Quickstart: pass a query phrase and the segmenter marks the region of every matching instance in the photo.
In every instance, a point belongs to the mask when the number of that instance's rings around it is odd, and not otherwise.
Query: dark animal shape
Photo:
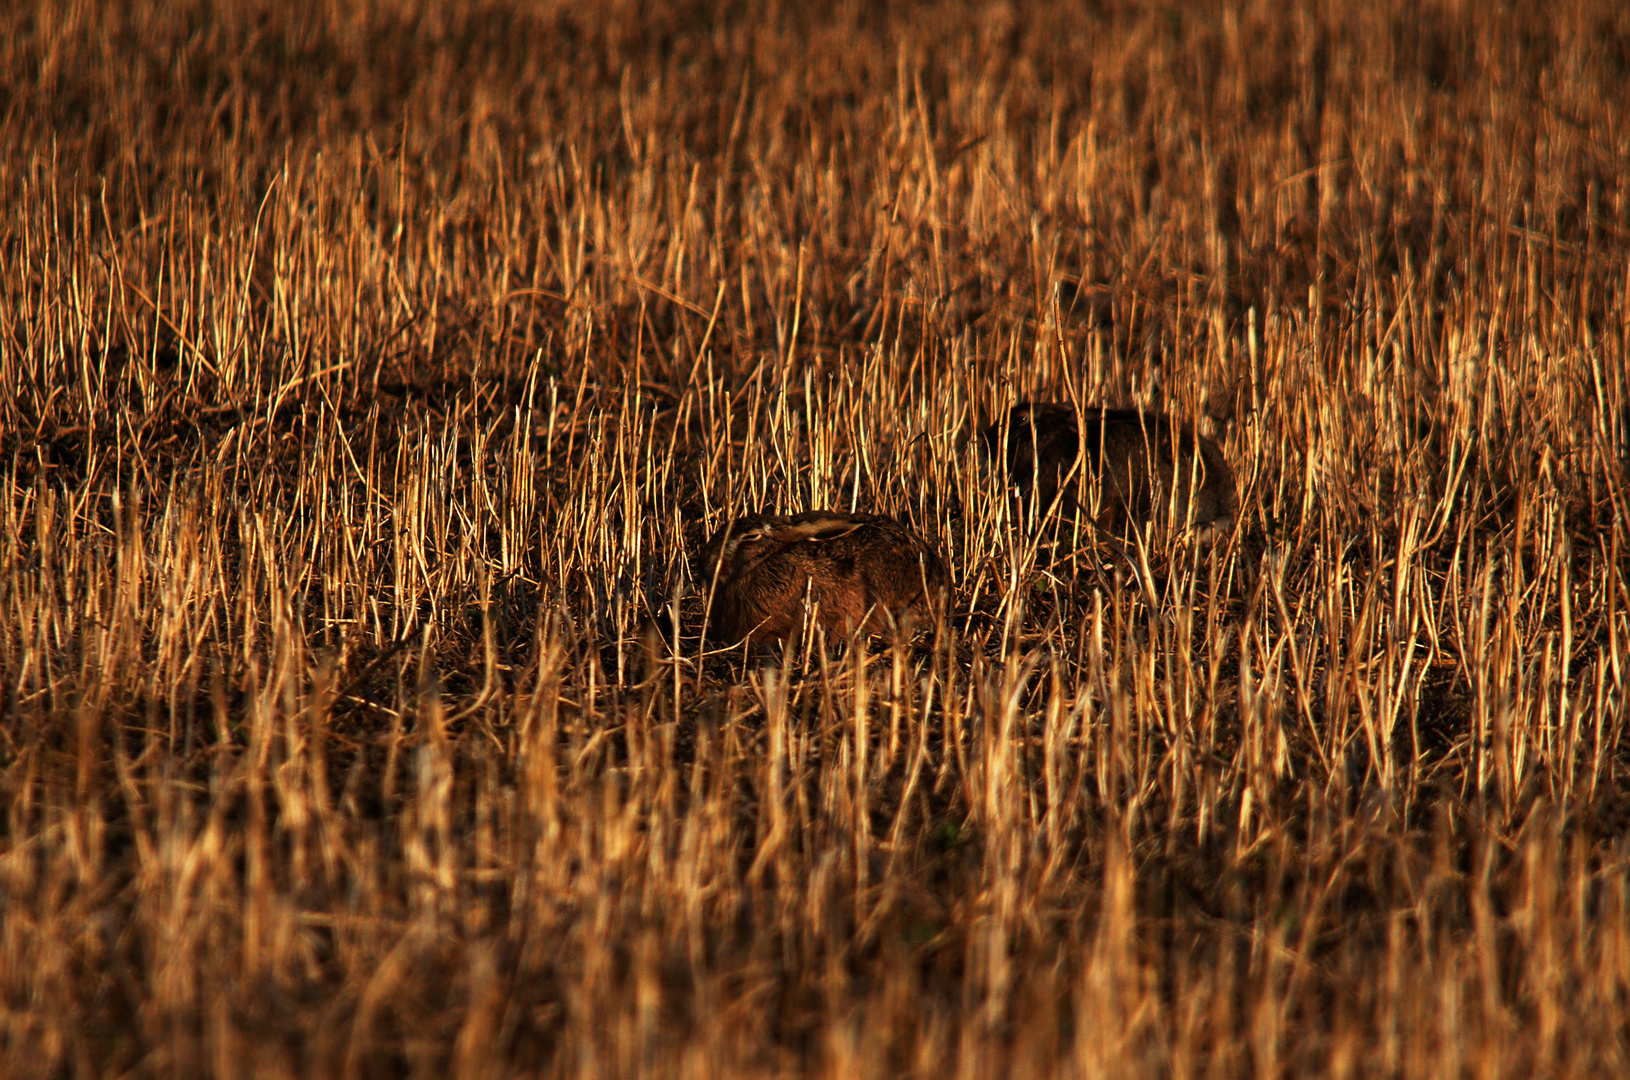
[[[905,526],[886,516],[817,511],[791,516],[750,515],[739,518],[717,531],[702,549],[700,588],[712,591],[710,634],[721,640],[760,642],[787,637],[800,632],[807,607],[827,631],[887,634],[892,626],[905,634],[934,623],[949,597],[949,575],[941,558],[928,542]]]
[[[1122,530],[1129,520],[1169,520],[1214,532],[1230,527],[1237,511],[1233,472],[1216,443],[1164,414],[1130,409],[1083,408],[1080,418],[1068,404],[1022,403],[1011,408],[1006,424],[992,424],[983,431],[983,442],[1027,500],[1034,491],[1038,515],[1045,515],[1057,497],[1059,514],[1067,516],[1079,507],[1091,515],[1096,495],[1096,522],[1107,530]],[[1072,476],[1079,448],[1083,458]]]

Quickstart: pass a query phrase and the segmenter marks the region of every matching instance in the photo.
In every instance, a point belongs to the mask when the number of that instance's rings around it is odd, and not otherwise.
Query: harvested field
[[[1481,5],[1439,2],[792,5],[28,0],[0,12],[0,1076],[153,1077],[1599,1077],[1630,1074],[1630,96],[1630,12],[1614,0]],[[734,514],[887,513],[938,547],[954,585],[949,616],[912,642],[819,635],[731,648],[703,638],[699,547]],[[981,451],[980,426],[1025,399],[1164,411],[1218,443],[1238,483],[1238,518],[1206,543],[1165,521],[1112,536],[1077,519],[1038,534]]]

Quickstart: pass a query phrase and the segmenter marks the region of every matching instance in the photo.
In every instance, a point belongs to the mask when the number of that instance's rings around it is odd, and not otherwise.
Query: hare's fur
[[[944,609],[949,590],[949,575],[941,558],[927,541],[900,523],[886,516],[817,511],[791,516],[749,515],[726,524],[704,545],[699,561],[699,587],[712,595],[709,618],[710,634],[720,640],[761,642],[791,636],[801,631],[807,609],[830,632],[905,633],[932,625]]]
[[[1014,405],[1005,421],[989,425],[982,434],[986,446],[1027,501],[1033,494],[1038,517],[1056,504],[1058,514],[1069,515],[1079,508],[1105,529],[1121,530],[1131,521],[1169,520],[1179,525],[1214,532],[1230,528],[1236,513],[1235,482],[1230,468],[1218,445],[1189,426],[1162,414],[1132,409],[1083,408],[1079,416],[1070,404],[1031,403]]]

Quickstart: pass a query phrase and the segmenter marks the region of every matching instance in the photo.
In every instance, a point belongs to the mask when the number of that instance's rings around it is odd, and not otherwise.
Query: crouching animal
[[[1236,513],[1235,481],[1228,464],[1216,442],[1163,414],[1132,409],[1083,408],[1079,416],[1071,405],[1029,402],[1012,407],[1005,422],[993,423],[983,430],[983,442],[1027,501],[1034,495],[1038,519],[1057,501],[1057,513],[1067,517],[1079,507],[1107,531],[1122,532],[1130,521],[1167,520],[1213,533],[1230,528]]]
[[[700,588],[712,597],[709,617],[710,635],[720,640],[762,642],[798,634],[808,613],[829,632],[909,635],[936,623],[948,600],[950,581],[944,562],[928,540],[888,516],[816,511],[790,516],[748,515],[727,523],[706,542],[699,557]]]

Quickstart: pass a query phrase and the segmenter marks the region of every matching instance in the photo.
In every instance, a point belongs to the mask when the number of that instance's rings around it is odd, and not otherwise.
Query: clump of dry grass
[[[1626,528],[1627,17],[1611,2],[1470,15],[1449,5],[1034,8],[778,11],[378,4],[359,10],[203,1],[136,11],[42,3],[0,15],[7,109],[0,121],[0,792],[0,1070],[9,1075],[730,1075],[1599,1076],[1630,1070],[1625,659],[1630,653]],[[690,552],[727,514],[825,508],[894,514],[947,552],[958,602],[942,633],[914,648],[804,639],[777,651],[709,650],[690,631]],[[969,434],[1013,399],[1071,399],[1203,418],[1240,478],[1240,525],[1210,549],[1163,535],[1043,544],[1020,525]]]

